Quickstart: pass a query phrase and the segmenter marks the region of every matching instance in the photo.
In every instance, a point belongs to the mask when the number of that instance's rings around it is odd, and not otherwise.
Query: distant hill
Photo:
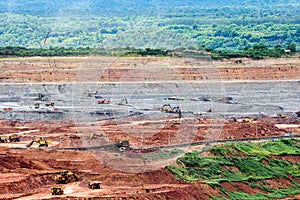
[[[13,1],[8,1],[10,0],[0,2],[0,12],[10,12],[18,14],[24,14],[44,16],[56,16],[57,13],[64,12],[83,15],[82,14],[102,15],[104,14],[117,15],[129,15],[128,11],[134,12],[135,14],[139,14],[151,11],[151,13],[170,11],[176,9],[199,8],[217,8],[226,6],[229,7],[250,7],[254,10],[276,10],[280,9],[283,11],[293,13],[299,13],[299,1],[295,0],[248,0],[244,1],[236,0],[186,0],[133,0],[113,0],[109,1],[105,0],[39,0]],[[118,10],[118,13],[114,12]]]
[[[273,47],[279,45],[286,47],[294,42],[299,49],[300,19],[300,2],[296,0],[256,0],[252,1],[224,0],[212,0],[208,1],[200,0],[113,0],[109,1],[99,0],[37,0],[11,1],[0,1],[0,46],[9,46],[40,47],[48,48],[55,47],[102,47],[109,48],[129,46],[139,48],[153,47],[162,48],[173,48],[186,47],[197,48],[202,45],[208,48],[236,50],[260,44]]]

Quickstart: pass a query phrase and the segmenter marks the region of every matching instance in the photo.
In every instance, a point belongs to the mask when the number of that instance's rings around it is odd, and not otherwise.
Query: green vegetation
[[[280,46],[279,45],[274,48],[268,48],[267,46],[263,45],[257,45],[259,46],[255,46],[252,48],[245,48],[244,50],[240,51],[231,52],[227,51],[213,51],[213,55],[212,55],[214,59],[230,58],[234,58],[245,57],[256,59],[262,59],[268,57],[273,57],[278,58],[284,56],[282,55],[288,56],[292,54],[294,52],[285,53],[285,50]]]
[[[61,47],[70,48],[88,47],[109,49],[130,47],[140,49],[150,48],[156,49],[197,48],[202,47],[215,50],[234,52],[240,51],[251,58],[251,53],[243,49],[264,45],[268,48],[274,48],[278,45],[285,49],[296,51],[300,46],[300,12],[299,0],[279,0],[245,1],[231,0],[225,1],[217,0],[207,1],[191,0],[181,1],[177,0],[151,1],[116,0],[110,1],[100,0],[96,1],[90,0],[84,1],[74,0],[70,1],[64,0],[54,0],[50,1],[42,0],[29,0],[24,2],[12,1],[0,1],[0,47],[19,46],[30,48],[57,48]],[[223,56],[231,56],[227,53]]]
[[[168,166],[167,168],[171,171],[176,174],[179,179],[187,181],[203,181],[213,187],[218,187],[221,189],[222,193],[220,199],[263,199],[284,198],[290,195],[300,194],[300,186],[295,180],[300,178],[300,163],[287,161],[274,158],[274,156],[280,156],[285,155],[296,156],[300,155],[300,139],[285,139],[281,140],[258,143],[243,142],[239,143],[230,143],[214,147],[208,148],[202,151],[213,153],[214,156],[201,156],[201,152],[195,151],[187,154],[177,160],[178,166]],[[224,182],[226,182],[235,186],[235,183],[240,182],[253,188],[257,188],[264,192],[251,195],[243,192],[227,191],[220,184]],[[279,179],[283,179],[290,182],[290,186],[282,186],[275,188],[266,183],[269,180],[277,180]]]
[[[182,48],[175,51],[171,50],[153,49],[148,48],[144,49],[126,48],[107,49],[99,48],[91,48],[87,47],[71,48],[73,47],[67,48],[62,47],[50,48],[36,48],[14,47],[4,47],[0,48],[0,57],[19,57],[42,56],[87,56],[94,55],[117,56],[164,56],[187,57],[192,57],[196,58],[205,56],[206,57],[210,56],[214,59],[235,58],[244,57],[248,57],[254,59],[261,59],[271,57],[288,57],[294,54],[292,52],[286,54],[281,47],[277,47],[273,49],[270,49],[264,46],[258,47],[255,46],[253,49],[247,49],[243,51],[232,52],[224,51],[215,51],[207,52],[204,50],[186,50]]]

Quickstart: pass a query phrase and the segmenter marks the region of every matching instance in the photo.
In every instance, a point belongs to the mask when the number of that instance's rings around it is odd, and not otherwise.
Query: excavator
[[[34,142],[38,143],[39,145],[39,147],[48,147],[49,143],[50,145],[52,141],[51,140],[47,140],[42,137],[39,137],[39,139],[34,139],[27,145],[25,146],[28,147],[28,148],[32,146]]]
[[[162,111],[164,111],[168,113],[178,113],[179,111],[179,106],[172,107],[170,104],[165,104],[159,109]]]
[[[60,174],[55,176],[54,178],[57,184],[66,184],[71,182],[75,182],[79,180],[80,178],[81,177],[77,174],[71,171],[63,170]]]

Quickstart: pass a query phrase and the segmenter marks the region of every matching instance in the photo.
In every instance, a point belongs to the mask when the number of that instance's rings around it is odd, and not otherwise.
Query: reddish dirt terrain
[[[156,57],[127,57],[123,58],[103,57],[54,57],[11,58],[0,59],[0,82],[51,82],[96,81],[142,81],[147,80],[145,73],[149,75],[149,71],[160,76],[151,75],[150,79],[153,81],[162,80],[184,81],[191,80],[195,81],[216,80],[230,81],[239,80],[292,80],[299,79],[300,69],[300,59],[297,55],[293,58],[265,59],[264,60],[236,59],[221,61],[199,61],[193,63],[191,60],[182,58]],[[88,76],[82,77],[83,70]]]
[[[222,139],[261,138],[272,136],[280,136],[292,131],[288,126],[279,128],[275,124],[287,124],[300,125],[300,119],[296,117],[261,117],[254,119],[225,119],[224,123],[216,125],[212,119],[199,116],[198,118],[183,118],[181,124],[176,123],[178,119],[171,117],[160,122],[159,129],[156,121],[144,122],[137,118],[125,123],[116,121],[100,121],[91,126],[79,127],[72,121],[27,122],[13,121],[0,121],[0,135],[10,134],[14,137],[20,137],[20,142],[0,143],[0,199],[133,199],[205,199],[221,196],[221,191],[202,182],[186,183],[178,180],[171,172],[164,168],[144,173],[135,173],[121,172],[106,166],[98,160],[88,151],[68,150],[52,150],[51,147],[81,147],[84,140],[97,141],[97,134],[104,134],[113,144],[128,139],[132,148],[147,147],[153,147],[186,142],[184,133],[193,130],[192,136],[187,142]],[[254,61],[249,59],[218,61],[209,63],[212,67],[208,70],[202,66],[198,68],[188,60],[181,58],[158,58],[154,57],[126,58],[99,57],[93,58],[72,57],[56,58],[8,58],[0,60],[0,83],[62,82],[89,81],[82,78],[79,72],[84,69],[86,73],[91,74],[91,80],[98,81],[138,81],[145,80],[145,71],[135,69],[141,66],[165,66],[164,73],[160,70],[155,70],[156,73],[164,74],[164,80],[194,80],[198,81],[212,79],[228,81],[243,80],[297,80],[300,76],[300,57],[272,59]],[[62,170],[70,170],[77,173],[81,176],[79,181],[63,185],[65,194],[60,197],[51,196],[51,188],[57,185],[54,180],[54,176]],[[246,192],[250,194],[254,194],[261,191],[240,183],[222,183],[223,187],[230,191]],[[38,148],[37,143],[25,150],[17,150],[16,148],[25,148],[33,139],[41,137],[52,141],[49,148]],[[102,190],[89,190],[86,183],[90,180],[97,180],[102,182]],[[286,187],[289,183],[282,180],[268,180],[273,187]],[[299,163],[299,156],[285,156],[280,159]],[[300,134],[300,128],[296,127],[292,129],[295,135]],[[146,130],[147,135],[140,136],[140,130]],[[95,69],[96,65],[100,65],[101,76],[99,77],[99,68]],[[130,135],[126,130],[131,127]],[[155,81],[155,75],[150,79]],[[192,149],[200,149],[200,146]],[[160,74],[159,79],[163,78]]]
[[[28,131],[28,133],[21,135],[21,141],[7,144],[1,144],[0,158],[0,188],[2,192],[0,199],[38,199],[42,198],[49,199],[55,199],[51,194],[51,188],[57,185],[54,181],[54,175],[59,173],[62,170],[70,170],[79,174],[81,177],[80,181],[64,185],[65,194],[61,197],[71,199],[85,199],[90,197],[104,199],[110,197],[117,200],[121,196],[127,199],[199,199],[199,195],[204,199],[220,195],[220,191],[212,188],[208,185],[200,182],[190,184],[177,180],[175,176],[166,169],[162,169],[149,172],[134,174],[118,171],[105,166],[88,151],[78,151],[70,150],[66,151],[54,150],[33,146],[26,150],[15,150],[7,148],[7,146],[16,147],[24,147],[35,137],[43,137],[53,141],[53,145],[57,147],[67,147],[82,146],[82,141],[86,139],[86,135],[82,135],[81,131],[77,132],[78,128],[71,121],[59,122],[21,122],[1,121],[1,133],[7,132],[16,133],[20,131]],[[206,136],[206,131],[210,128],[211,124],[210,119],[199,118],[197,123],[193,123],[197,131],[193,141],[201,141],[205,139],[220,139],[257,138],[271,136],[281,136],[290,129],[280,129],[275,126],[278,122],[300,124],[300,119],[292,118],[283,118],[259,118],[250,123],[247,119],[239,119],[235,122],[231,119],[226,120],[222,129],[219,138],[210,138]],[[133,147],[139,147],[142,139],[138,137],[129,135],[122,131],[118,124],[110,122],[99,122],[99,124],[91,127],[84,127],[88,133],[96,132],[101,130],[110,138],[112,142],[118,142],[127,138]],[[174,124],[172,119],[166,121],[164,126],[161,130],[150,137],[143,138],[145,147],[168,145],[168,138],[166,133],[170,131],[170,136],[174,137],[178,134],[179,124]],[[230,191],[242,191],[254,194],[259,191],[241,183],[234,183],[232,186],[225,182],[222,186]],[[86,187],[89,180],[98,180],[102,182],[102,190],[91,190]],[[286,156],[281,159],[299,163],[299,156]],[[277,180],[270,180],[270,184],[280,187],[285,184]],[[147,122],[147,126],[155,126],[156,123]],[[300,129],[295,129],[294,134],[300,134]],[[193,149],[198,149],[202,147],[193,147]],[[29,132],[34,130],[39,130],[35,132]],[[135,126],[142,126],[138,124]]]

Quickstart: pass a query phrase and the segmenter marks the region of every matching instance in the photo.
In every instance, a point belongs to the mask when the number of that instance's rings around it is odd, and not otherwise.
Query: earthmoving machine
[[[88,188],[93,189],[100,189],[101,188],[100,184],[101,186],[101,182],[99,181],[88,181]]]
[[[52,102],[46,101],[48,102],[44,102],[45,106],[52,106],[52,108],[55,104],[56,103]]]
[[[172,107],[170,104],[165,104],[159,109],[162,111],[164,111],[168,113],[178,113],[179,111],[179,106]]]
[[[110,100],[102,98],[97,101],[99,105],[100,104],[109,104],[110,102]]]
[[[287,118],[289,116],[286,114],[281,113],[277,115],[279,116],[277,117],[283,118]]]
[[[38,100],[44,101],[45,99],[45,95],[41,93],[38,93]]]
[[[50,102],[46,101],[45,103],[44,101],[44,105],[48,107],[51,107],[49,106],[54,107],[55,103],[54,102]],[[41,103],[35,103],[34,106],[35,109],[39,109],[41,105]]]
[[[39,144],[39,147],[48,147],[49,143],[50,145],[52,141],[51,140],[47,140],[42,137],[37,138],[39,139],[34,139],[27,145],[25,146],[30,147],[33,145],[34,141],[35,142]]]
[[[174,96],[170,97],[164,98],[164,100],[178,100],[176,101],[180,100],[184,100],[184,98],[183,97],[179,97]]]
[[[57,187],[53,187],[51,191],[52,195],[63,195],[64,194],[64,190],[63,187],[59,186],[55,186]]]
[[[128,105],[128,101],[127,98],[123,98],[117,105]]]
[[[66,184],[71,182],[75,182],[79,180],[80,178],[81,177],[77,174],[71,171],[63,170],[60,174],[55,176],[54,178],[57,184]]]
[[[20,137],[12,136],[1,136],[0,139],[0,143],[4,143],[15,142],[19,142],[20,141]]]
[[[127,140],[123,140],[125,141],[122,141],[116,144],[116,146],[120,149],[125,150],[130,148],[129,141]]]

